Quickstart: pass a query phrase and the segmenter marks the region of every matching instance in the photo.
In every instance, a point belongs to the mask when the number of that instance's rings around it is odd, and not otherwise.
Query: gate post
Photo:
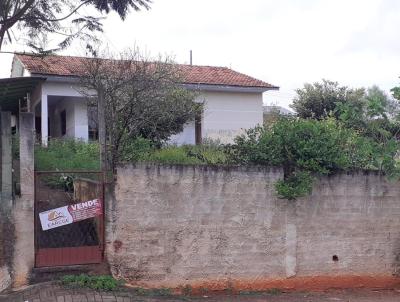
[[[0,292],[11,286],[12,280],[12,267],[13,259],[14,237],[14,226],[12,216],[12,182],[11,149],[11,116],[10,112],[4,112],[0,111],[0,180]]]
[[[20,120],[20,125],[19,129],[20,133],[20,162],[21,196],[26,200],[30,200],[33,208],[34,192],[34,117],[33,113],[20,113],[19,122]]]
[[[0,114],[1,149],[1,196],[4,200],[12,198],[12,151],[11,128],[11,112],[5,112],[1,111]]]
[[[34,244],[34,159],[34,117],[33,113],[20,113],[19,120],[20,125],[19,129],[20,137],[20,167],[21,189],[21,197],[16,199],[14,208],[15,234],[16,240],[13,261],[13,287],[17,288],[27,284],[31,272],[34,267],[34,257],[35,253]]]

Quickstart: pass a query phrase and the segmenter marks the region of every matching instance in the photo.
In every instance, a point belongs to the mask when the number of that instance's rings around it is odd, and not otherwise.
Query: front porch
[[[30,109],[35,115],[35,129],[37,137],[41,140],[42,145],[46,146],[50,138],[65,138],[78,139],[84,141],[97,138],[97,129],[94,114],[94,110],[88,110],[88,106],[86,98],[80,93],[78,87],[71,85],[65,85],[65,83],[58,83],[45,81],[42,85],[37,88],[33,94]]]
[[[87,107],[87,103],[84,98],[63,96],[57,96],[47,95],[41,99],[32,111],[35,113],[35,130],[37,135],[41,140],[43,145],[47,145],[48,140],[52,138],[71,138],[85,141],[89,141],[89,127]]]

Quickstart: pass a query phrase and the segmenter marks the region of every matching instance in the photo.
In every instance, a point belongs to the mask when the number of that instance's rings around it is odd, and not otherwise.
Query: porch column
[[[47,94],[42,94],[41,103],[41,134],[42,144],[43,146],[47,146],[48,144],[48,139],[49,135],[48,130],[48,99]]]
[[[1,127],[0,125],[1,137],[1,194],[3,198],[12,198],[12,148],[11,125],[11,112],[5,112],[1,111],[0,114],[0,119]]]

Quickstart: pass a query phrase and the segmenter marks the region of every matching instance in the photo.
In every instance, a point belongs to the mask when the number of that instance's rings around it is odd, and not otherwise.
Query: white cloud
[[[104,40],[114,51],[137,44],[155,54],[162,53],[174,54],[178,62],[189,62],[189,50],[193,48],[195,64],[230,66],[237,70],[280,86],[282,91],[266,94],[265,100],[287,106],[294,94],[293,89],[300,87],[306,82],[318,81],[322,78],[328,78],[350,86],[369,86],[375,83],[387,90],[397,84],[400,73],[400,41],[397,34],[400,23],[400,2],[396,0],[282,0],[278,1],[266,0],[205,0],[201,1],[189,0],[155,0],[151,11],[132,12],[124,23],[114,14],[110,15],[105,24],[106,30]],[[0,55],[0,76],[8,76],[10,68],[4,55]],[[83,52],[76,47],[66,52],[74,54]]]

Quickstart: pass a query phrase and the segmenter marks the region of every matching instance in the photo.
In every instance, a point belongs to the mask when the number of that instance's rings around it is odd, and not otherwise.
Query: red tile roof
[[[225,86],[248,87],[271,89],[278,87],[246,75],[225,67],[186,65],[179,64],[178,67],[182,72],[183,80],[183,84],[194,84],[217,85]],[[18,54],[16,56],[30,73],[43,75],[66,76],[82,76],[84,73],[84,62],[90,58],[52,55],[42,57]]]

